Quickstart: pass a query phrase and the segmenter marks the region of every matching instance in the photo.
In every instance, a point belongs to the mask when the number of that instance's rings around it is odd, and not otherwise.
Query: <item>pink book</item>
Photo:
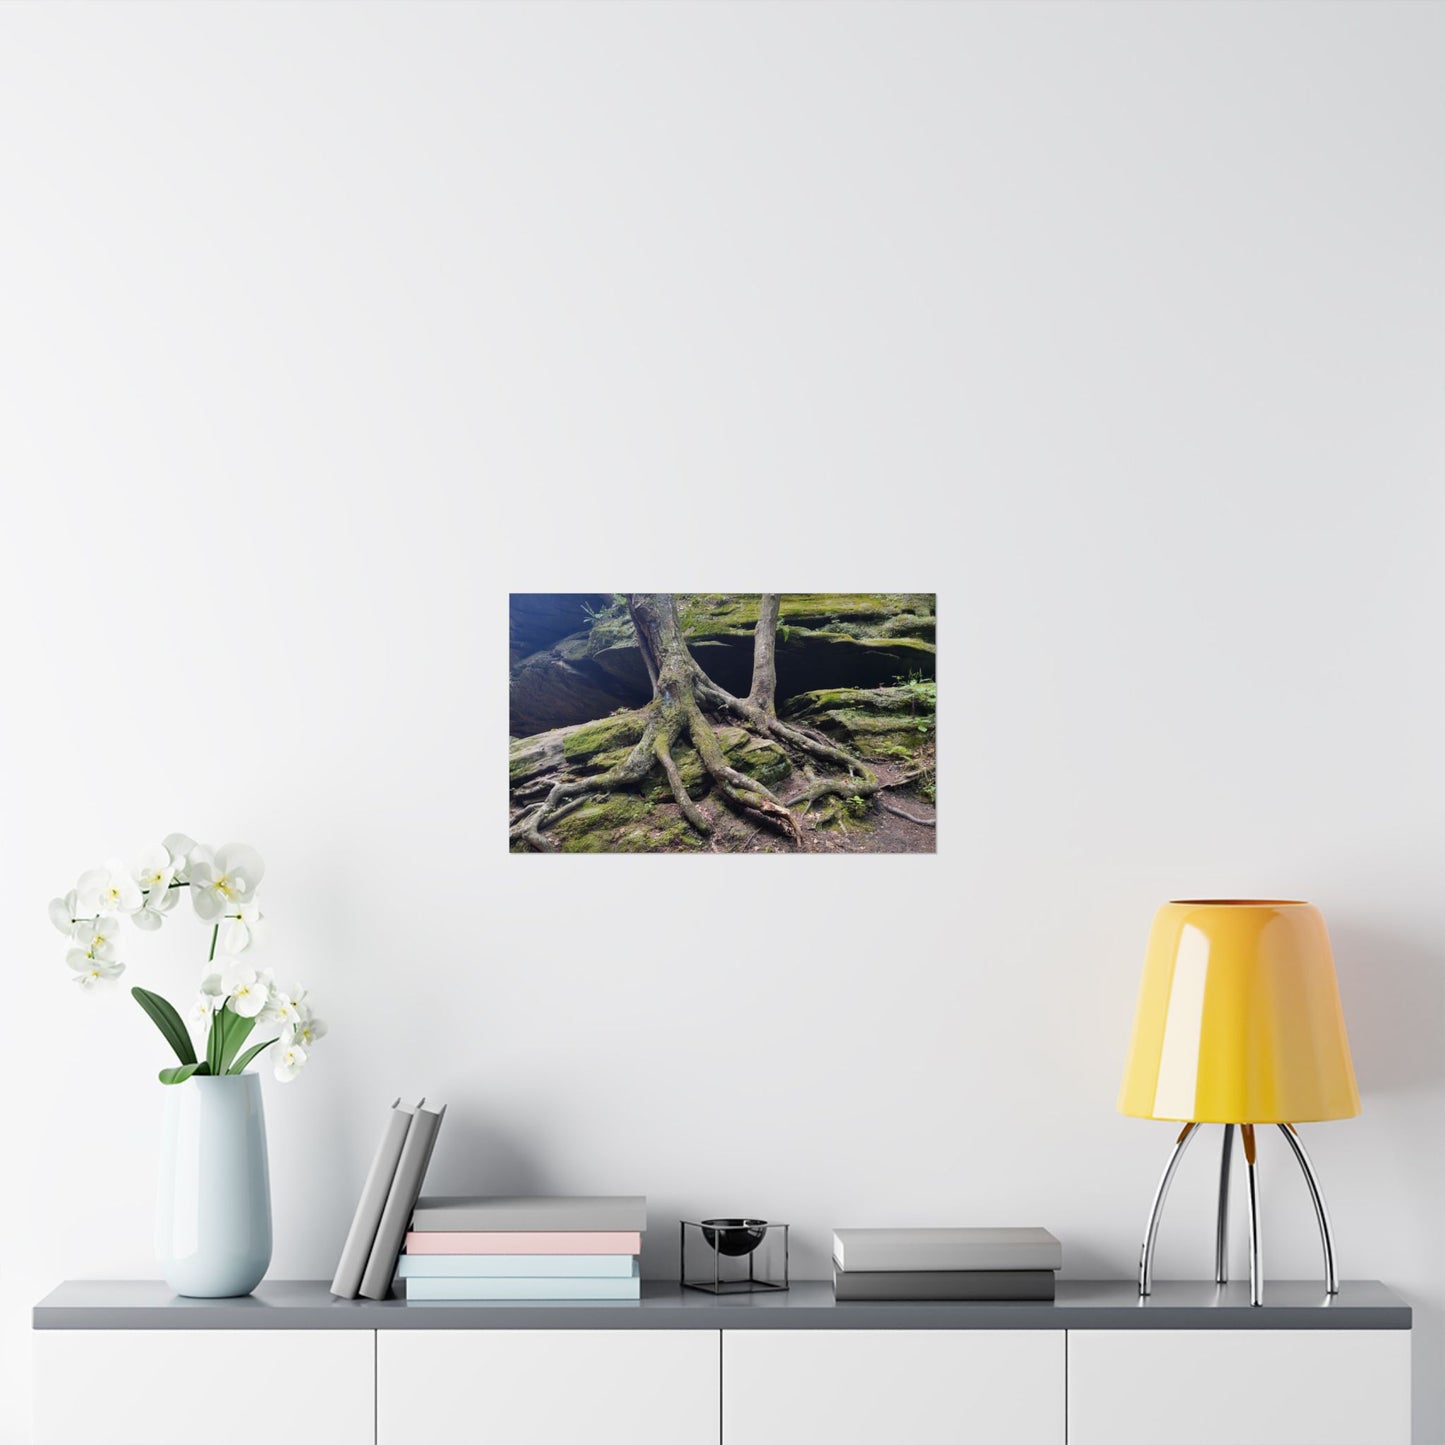
[[[638,1255],[642,1249],[640,1232],[554,1232],[411,1231],[406,1235],[405,1250],[408,1254],[536,1255],[603,1254]]]

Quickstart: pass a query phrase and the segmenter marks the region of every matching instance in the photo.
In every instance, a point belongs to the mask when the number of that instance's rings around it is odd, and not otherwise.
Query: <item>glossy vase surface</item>
[[[233,1076],[192,1078],[181,1084],[164,1087],[164,1122],[155,1245],[165,1281],[181,1296],[211,1298],[247,1295],[262,1280],[271,1260],[272,1230],[267,1152],[260,1078],[254,1072]]]

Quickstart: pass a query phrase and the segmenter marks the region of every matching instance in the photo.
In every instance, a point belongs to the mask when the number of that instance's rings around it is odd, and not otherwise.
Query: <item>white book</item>
[[[1041,1228],[855,1228],[835,1230],[833,1252],[838,1267],[846,1271],[881,1272],[977,1270],[1055,1270],[1062,1267],[1062,1245],[1051,1233]]]

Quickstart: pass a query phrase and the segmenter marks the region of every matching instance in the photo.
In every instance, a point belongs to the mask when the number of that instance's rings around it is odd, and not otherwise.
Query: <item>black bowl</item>
[[[702,1234],[708,1246],[714,1248],[717,1253],[729,1257],[743,1257],[753,1252],[763,1240],[767,1221],[747,1218],[719,1218],[701,1221]]]

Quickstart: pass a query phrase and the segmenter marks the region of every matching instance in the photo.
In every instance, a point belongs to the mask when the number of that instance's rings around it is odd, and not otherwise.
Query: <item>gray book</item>
[[[413,1116],[412,1106],[401,1107],[399,1097],[394,1103],[362,1189],[349,1231],[344,1242],[331,1289],[332,1294],[344,1299],[353,1299],[357,1296]]]
[[[362,1279],[360,1294],[372,1300],[388,1299],[407,1228],[420,1193],[445,1107],[432,1112],[418,1107],[407,1133]]]
[[[912,1271],[1061,1269],[1063,1251],[1058,1240],[1043,1228],[869,1228],[835,1230],[833,1257],[845,1271]]]
[[[1052,1270],[934,1271],[844,1271],[834,1268],[835,1298],[840,1301],[966,1301],[1053,1300],[1055,1296],[1055,1275]]]
[[[646,1199],[642,1196],[611,1196],[539,1197],[434,1196],[420,1198],[413,1212],[411,1228],[418,1232],[448,1231],[517,1232],[640,1232],[646,1230]]]

